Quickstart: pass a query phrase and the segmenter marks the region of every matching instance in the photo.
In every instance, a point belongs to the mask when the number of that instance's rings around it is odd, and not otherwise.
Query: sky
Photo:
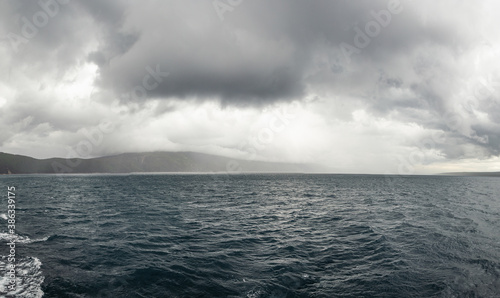
[[[361,0],[357,1],[241,0],[190,1],[60,0],[20,1],[0,1],[0,151],[40,158],[61,157],[86,158],[131,152],[172,151],[192,151],[245,159],[319,164],[336,173],[426,174],[456,171],[500,171],[500,68],[499,1],[434,1]]]

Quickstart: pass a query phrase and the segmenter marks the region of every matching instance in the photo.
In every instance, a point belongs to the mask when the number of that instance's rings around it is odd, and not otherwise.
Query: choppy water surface
[[[500,297],[500,184],[497,178],[469,177],[410,177],[394,176],[253,174],[249,175],[114,175],[51,176],[2,176],[0,180],[3,191],[0,209],[0,291],[5,294],[6,276],[4,270],[10,237],[16,237],[18,261],[18,297],[170,297]],[[15,186],[17,190],[16,236],[7,234],[6,207],[7,186]]]

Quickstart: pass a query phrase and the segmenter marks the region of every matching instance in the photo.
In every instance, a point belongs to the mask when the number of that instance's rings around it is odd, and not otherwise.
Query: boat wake
[[[10,266],[9,256],[2,256],[0,258],[0,297],[23,297],[38,298],[43,296],[43,292],[41,286],[44,280],[44,277],[41,270],[41,261],[35,257],[20,257],[16,255],[14,263],[15,267],[15,275]],[[28,244],[38,242],[47,241],[50,237],[46,237],[38,239],[30,239],[29,237],[16,234],[12,234],[4,232],[0,232],[0,242],[2,246],[11,242],[23,244]],[[16,285],[15,289],[9,289],[9,285],[11,285],[11,279],[14,275]],[[6,214],[0,214],[0,218],[7,220]]]
[[[5,241],[9,242],[13,240],[16,243],[20,243],[27,244],[37,242],[41,242],[46,241],[50,238],[48,237],[49,236],[38,239],[31,239],[27,236],[23,236],[15,234],[4,233],[0,232],[0,241]]]
[[[7,261],[8,256],[1,256],[0,261],[0,294],[5,295],[11,295],[14,297],[22,297],[39,298],[43,296],[43,292],[41,286],[44,280],[41,269],[41,264],[42,264],[38,258],[30,257],[21,258],[16,260],[16,266],[15,270],[16,274],[16,286],[14,291],[10,291],[8,287],[10,283],[10,274]]]

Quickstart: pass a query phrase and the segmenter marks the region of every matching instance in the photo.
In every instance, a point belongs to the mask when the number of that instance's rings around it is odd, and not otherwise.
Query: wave
[[[10,291],[8,287],[10,281],[8,263],[8,256],[0,256],[0,296],[7,295],[14,297],[23,297],[38,298],[43,296],[43,292],[41,286],[45,278],[40,270],[42,263],[37,257],[16,257],[15,265],[16,277],[16,287],[14,291]],[[40,239],[31,239],[27,236],[25,236],[0,232],[0,241],[20,243],[27,244],[37,242],[47,241],[49,238],[48,236]]]
[[[47,241],[49,238],[49,236],[38,239],[31,239],[27,236],[23,236],[15,234],[4,233],[0,233],[0,240],[4,240],[8,242],[12,241],[12,240],[17,243],[22,243],[27,244],[36,242],[40,242]]]
[[[0,263],[0,294],[11,295],[14,297],[22,297],[41,298],[44,294],[41,288],[44,278],[40,269],[42,264],[38,258],[30,257],[21,258],[16,260],[16,287],[14,291],[9,291],[8,287],[9,283],[9,273],[7,268],[7,256],[1,256]]]

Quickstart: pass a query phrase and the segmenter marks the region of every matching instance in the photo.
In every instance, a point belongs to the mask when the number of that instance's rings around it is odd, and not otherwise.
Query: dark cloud
[[[169,2],[155,3],[156,6],[141,7],[141,15],[126,26],[138,31],[140,37],[132,47],[112,64],[101,66],[101,83],[122,93],[130,92],[131,88],[142,85],[146,67],[158,66],[171,75],[144,96],[134,96],[140,100],[155,97],[171,98],[176,97],[219,98],[226,104],[241,104],[246,102],[251,104],[270,103],[279,100],[293,100],[303,96],[308,84],[306,75],[313,59],[314,46],[320,41],[325,41],[322,46],[337,45],[344,41],[350,42],[354,36],[350,29],[356,23],[368,18],[370,9],[385,8],[385,1],[366,1],[357,3],[318,1],[307,3],[299,1],[275,1],[271,3],[260,1],[247,1],[227,14],[223,22],[219,19],[211,3],[198,4],[199,13],[194,12],[192,6]],[[123,40],[109,40],[105,47],[122,47]],[[129,13],[134,15],[134,6]]]

